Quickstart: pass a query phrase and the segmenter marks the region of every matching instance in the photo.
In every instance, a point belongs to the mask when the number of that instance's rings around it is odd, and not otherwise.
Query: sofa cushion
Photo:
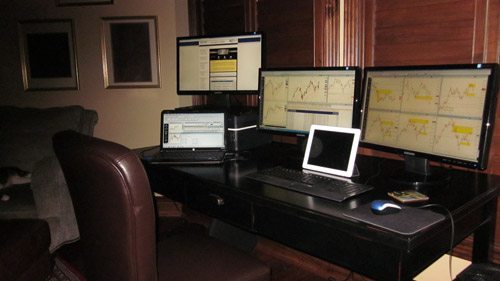
[[[11,166],[17,167],[31,172],[35,163],[45,157],[53,155],[51,139],[56,132],[69,129],[88,134],[88,130],[94,126],[97,121],[97,117],[91,126],[89,126],[84,107],[78,106],[56,107],[43,109],[37,108],[22,108],[10,106],[0,106],[0,167]]]

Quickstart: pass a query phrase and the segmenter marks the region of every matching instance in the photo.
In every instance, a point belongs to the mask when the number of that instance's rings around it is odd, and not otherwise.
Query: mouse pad
[[[370,203],[345,212],[343,215],[350,218],[372,225],[405,235],[410,235],[427,228],[445,219],[444,215],[428,210],[411,207],[403,206],[401,211],[395,214],[377,215],[372,212],[370,208]]]

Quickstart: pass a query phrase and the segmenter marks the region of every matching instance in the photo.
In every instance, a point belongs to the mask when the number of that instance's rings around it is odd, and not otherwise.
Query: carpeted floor
[[[58,257],[55,258],[55,263],[52,274],[45,280],[47,281],[86,281],[86,279],[70,264],[66,261]]]

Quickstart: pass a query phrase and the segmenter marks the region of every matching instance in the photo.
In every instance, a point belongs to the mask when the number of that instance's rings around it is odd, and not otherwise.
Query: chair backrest
[[[156,254],[155,217],[152,193],[144,167],[135,153],[129,149],[121,145],[72,131],[63,131],[54,135],[53,144],[56,155],[60,162],[71,196],[80,232],[80,240],[83,253],[84,273],[88,281],[157,281]]]

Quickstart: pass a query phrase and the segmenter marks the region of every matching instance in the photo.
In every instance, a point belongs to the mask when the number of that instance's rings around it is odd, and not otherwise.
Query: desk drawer
[[[358,271],[363,272],[377,280],[395,280],[398,273],[398,259],[400,256],[400,252],[391,248],[357,236],[355,233],[348,233],[344,228],[321,223],[316,220],[301,216],[300,213],[286,212],[286,210],[271,208],[254,204],[254,228],[255,232],[301,251],[335,264]]]
[[[251,229],[252,221],[251,204],[248,202],[236,197],[207,186],[199,184],[194,184],[187,188],[187,205],[194,209],[227,222],[232,223],[246,229]]]

